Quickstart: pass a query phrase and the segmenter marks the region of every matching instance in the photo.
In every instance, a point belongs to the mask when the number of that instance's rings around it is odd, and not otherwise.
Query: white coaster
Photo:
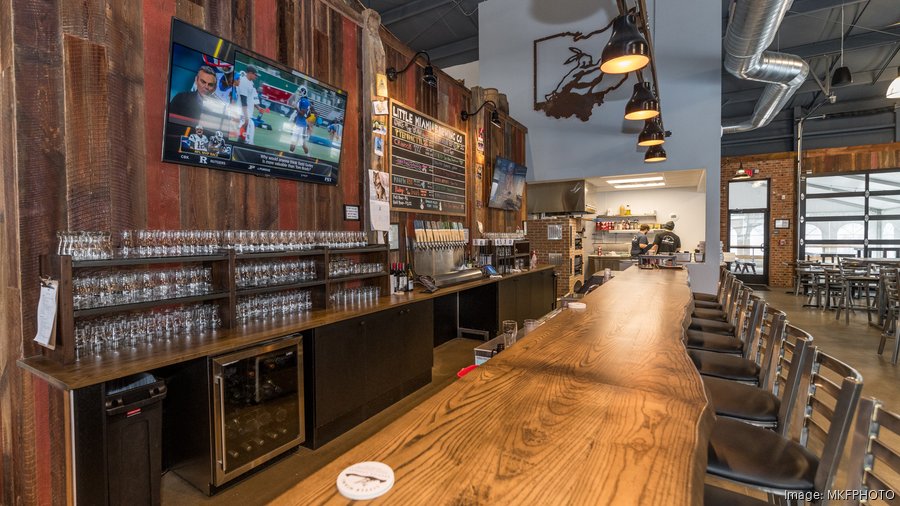
[[[336,481],[337,488],[342,495],[351,500],[366,500],[378,497],[390,490],[394,483],[394,474],[392,468],[382,462],[368,461],[349,466],[340,473]]]
[[[586,304],[581,302],[569,302],[567,305],[568,308],[573,309],[584,309],[586,308]]]

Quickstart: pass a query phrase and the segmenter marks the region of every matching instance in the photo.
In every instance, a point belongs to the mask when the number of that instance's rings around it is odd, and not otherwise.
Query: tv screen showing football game
[[[227,41],[177,19],[173,19],[168,95],[162,161],[326,184],[337,184],[347,97],[345,92],[301,73],[267,61]]]

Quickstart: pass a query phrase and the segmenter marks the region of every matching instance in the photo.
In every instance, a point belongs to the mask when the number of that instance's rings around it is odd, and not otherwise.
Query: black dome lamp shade
[[[646,153],[644,159],[645,163],[653,163],[665,161],[667,159],[667,155],[665,151],[660,144],[655,146],[651,146]]]
[[[834,72],[831,83],[831,87],[834,88],[843,87],[852,84],[852,77],[850,69],[846,66],[841,66]]]
[[[602,72],[610,74],[622,74],[642,69],[650,62],[650,51],[648,42],[636,27],[636,16],[632,14],[619,15],[613,22],[612,34],[602,53],[600,68]]]
[[[661,116],[657,116],[657,117],[645,120],[645,124],[643,129],[639,135],[637,146],[652,146],[664,144],[666,134],[661,121]]]
[[[626,106],[624,119],[631,120],[645,120],[659,116],[660,112],[659,102],[652,90],[649,82],[639,82],[634,85],[633,95]]]

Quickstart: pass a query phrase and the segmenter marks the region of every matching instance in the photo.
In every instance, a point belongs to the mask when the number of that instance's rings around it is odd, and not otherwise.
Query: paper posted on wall
[[[382,171],[369,170],[369,212],[372,230],[388,231],[390,226],[390,209],[389,204],[390,174]]]
[[[51,349],[55,349],[56,341],[56,327],[57,305],[58,289],[59,281],[50,279],[41,279],[41,290],[37,313],[37,331],[34,339],[38,344]]]

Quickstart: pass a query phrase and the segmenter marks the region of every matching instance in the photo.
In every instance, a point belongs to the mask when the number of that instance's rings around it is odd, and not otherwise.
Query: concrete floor
[[[436,349],[432,383],[316,451],[303,448],[286,456],[237,482],[212,497],[208,497],[170,471],[163,478],[162,504],[266,504],[293,485],[370,436],[456,379],[455,372],[473,362],[473,349],[480,341],[465,339],[454,339]],[[803,307],[804,298],[785,293],[785,289],[757,292],[771,304],[787,313],[791,323],[811,333],[820,348],[857,369],[864,378],[863,396],[879,398],[891,411],[900,411],[900,389],[896,388],[900,367],[891,365],[889,357],[894,341],[889,339],[885,355],[879,356],[876,352],[881,330],[868,324],[866,315],[860,311],[851,315],[850,323],[835,319],[835,312]],[[845,460],[839,472],[835,488],[844,488],[849,470]]]

